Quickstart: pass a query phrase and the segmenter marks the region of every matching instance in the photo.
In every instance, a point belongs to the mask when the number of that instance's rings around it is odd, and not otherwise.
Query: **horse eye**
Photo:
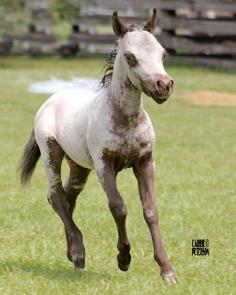
[[[129,64],[129,66],[133,67],[137,65],[138,62],[134,54],[129,52],[127,53],[124,54],[124,55],[126,59],[128,64]]]

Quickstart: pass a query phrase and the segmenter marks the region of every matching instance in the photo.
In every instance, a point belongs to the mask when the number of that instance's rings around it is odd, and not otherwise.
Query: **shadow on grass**
[[[84,270],[75,269],[72,265],[67,267],[63,265],[57,264],[53,264],[47,265],[42,262],[31,260],[33,261],[23,261],[17,260],[19,261],[10,261],[0,262],[0,275],[12,272],[23,272],[28,273],[34,276],[43,276],[48,279],[56,280],[71,281],[76,281],[81,280],[85,282],[92,280],[105,280],[109,281],[113,278],[109,273],[102,270],[98,271]]]

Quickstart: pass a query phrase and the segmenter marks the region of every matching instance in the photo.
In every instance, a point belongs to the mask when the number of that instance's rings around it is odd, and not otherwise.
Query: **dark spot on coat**
[[[147,152],[142,156],[140,156],[139,149],[134,148],[129,150],[125,148],[122,149],[122,148],[116,151],[110,151],[109,149],[105,148],[104,147],[102,159],[106,162],[108,162],[112,165],[116,172],[116,173],[120,171],[125,168],[127,168],[134,167],[137,163],[146,161],[151,158],[152,152],[153,151],[149,151]]]
[[[50,136],[47,140],[47,143],[49,151],[49,164],[52,169],[54,173],[60,175],[61,171],[61,162],[64,156],[64,152],[60,146],[57,142],[55,138],[51,137]]]
[[[129,116],[123,112],[123,110],[113,99],[112,104],[112,118],[113,126],[114,130],[118,130],[116,129],[120,127],[125,127],[129,126]]]

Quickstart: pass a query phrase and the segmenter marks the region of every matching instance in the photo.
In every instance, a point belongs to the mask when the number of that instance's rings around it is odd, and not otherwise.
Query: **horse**
[[[78,268],[85,268],[85,248],[83,242],[83,235],[72,219],[77,197],[83,189],[91,170],[94,169],[107,196],[109,208],[116,224],[118,235],[117,247],[119,252],[117,256],[118,268],[123,271],[127,271],[131,262],[130,247],[126,229],[127,208],[117,188],[116,181],[117,174],[124,168],[132,168],[137,180],[144,218],[149,228],[151,234],[155,261],[159,264],[162,278],[170,284],[175,285],[177,281],[175,273],[168,259],[161,239],[157,207],[155,203],[154,183],[155,175],[155,163],[152,155],[155,142],[155,133],[150,119],[143,107],[142,92],[159,104],[164,103],[173,91],[173,79],[166,73],[163,63],[166,52],[154,35],[157,19],[156,8],[143,28],[124,24],[116,11],[112,14],[112,24],[113,30],[118,39],[107,63],[106,69],[100,85],[97,90],[66,90],[53,94],[39,109],[35,117],[33,130],[24,150],[20,163],[21,183],[25,184],[29,181],[40,155],[43,161],[49,182],[48,195],[49,202],[64,224],[67,246],[67,258]],[[67,161],[70,170],[68,179],[63,186],[61,176],[61,167],[64,157]]]

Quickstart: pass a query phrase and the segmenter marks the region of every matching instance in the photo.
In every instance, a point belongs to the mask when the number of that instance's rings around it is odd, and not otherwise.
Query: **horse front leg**
[[[125,204],[117,189],[116,180],[116,173],[114,168],[111,163],[105,163],[104,168],[97,171],[98,176],[103,188],[107,195],[108,199],[108,204],[111,212],[116,224],[118,233],[118,241],[117,246],[119,253],[117,256],[117,260],[119,269],[123,271],[127,271],[129,267],[131,261],[130,248],[130,244],[127,236],[126,227],[125,223],[127,214],[127,209]]]
[[[159,265],[161,269],[161,275],[164,280],[170,284],[176,285],[176,277],[174,272],[169,262],[165,251],[162,243],[159,226],[158,213],[157,208],[155,203],[154,184],[155,164],[152,159],[144,161],[140,161],[134,165],[134,173],[137,178],[140,196],[143,208],[143,212],[145,220],[149,228],[151,235],[153,244],[154,252],[154,258]]]

